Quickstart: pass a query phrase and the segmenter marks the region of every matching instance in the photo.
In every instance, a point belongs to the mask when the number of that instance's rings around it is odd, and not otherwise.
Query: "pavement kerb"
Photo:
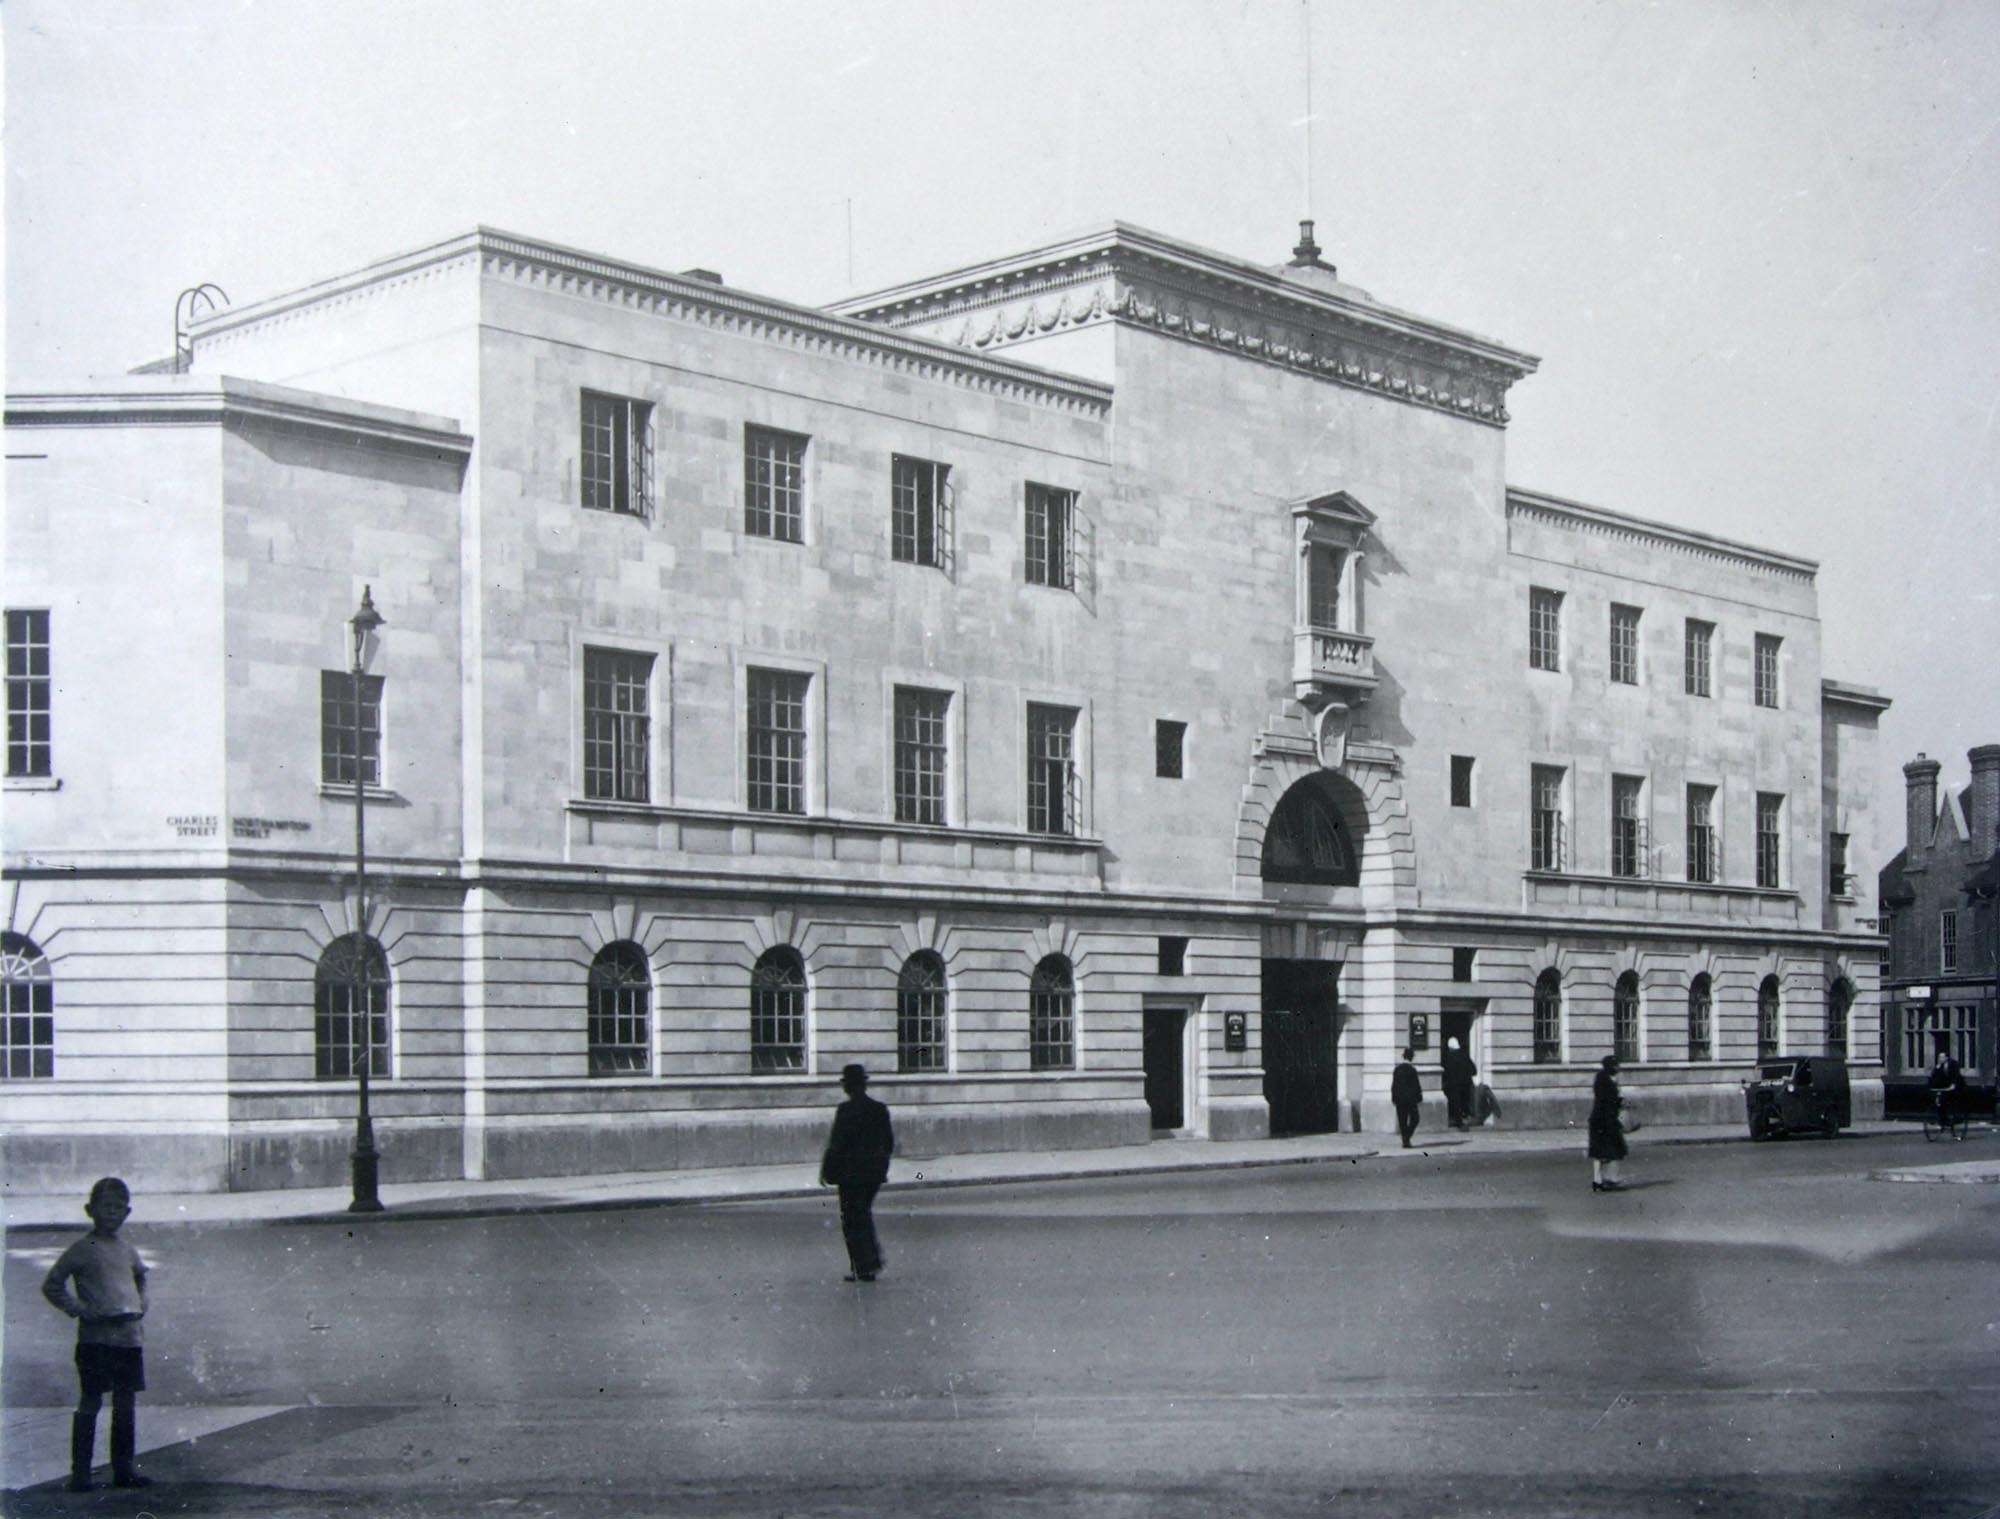
[[[390,1223],[784,1201],[829,1195],[811,1180],[755,1182],[740,1173],[718,1170],[695,1175],[664,1173],[606,1187],[601,1178],[548,1178],[542,1190],[532,1181],[483,1198],[475,1192],[394,1202],[380,1214],[355,1214],[325,1207],[318,1197],[292,1210],[273,1205],[283,1193],[198,1194],[216,1212],[209,1216],[177,1216],[148,1208],[143,1229],[202,1227],[223,1228],[310,1224],[370,1227]],[[1328,1135],[1309,1153],[1232,1155],[1219,1146],[1211,1153],[1148,1156],[1144,1146],[1114,1163],[1065,1164],[1060,1155],[1037,1154],[942,1156],[907,1161],[913,1169],[932,1164],[975,1166],[975,1174],[907,1175],[892,1180],[884,1191],[895,1192],[1309,1165],[1348,1164],[1401,1156],[1399,1150],[1369,1147],[1364,1136]],[[1446,1160],[1457,1153],[1493,1155],[1565,1150],[1581,1142],[1581,1130],[1555,1129],[1524,1131],[1478,1131],[1415,1147],[1410,1155]],[[6,1224],[8,1238],[80,1233],[84,1222],[63,1217],[78,1205],[71,1199],[24,1198],[5,1202],[8,1215],[39,1212],[44,1216]],[[1739,1126],[1641,1130],[1641,1145],[1678,1147],[1748,1142]],[[1865,1138],[1911,1132],[1907,1124],[1884,1122],[1853,1126],[1846,1137]],[[1871,1172],[1882,1180],[1920,1179],[1915,1172]],[[241,1212],[230,1211],[223,1199],[241,1198]],[[162,1196],[157,1206],[170,1207],[174,1199]],[[1501,1142],[1480,1145],[1481,1137]]]

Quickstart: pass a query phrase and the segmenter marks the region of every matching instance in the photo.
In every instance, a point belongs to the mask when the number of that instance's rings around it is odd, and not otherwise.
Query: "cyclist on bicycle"
[[[1949,1129],[1963,1109],[1966,1083],[1960,1063],[1952,1057],[1945,1041],[1938,1040],[1936,1058],[1927,1083],[1941,1127]]]

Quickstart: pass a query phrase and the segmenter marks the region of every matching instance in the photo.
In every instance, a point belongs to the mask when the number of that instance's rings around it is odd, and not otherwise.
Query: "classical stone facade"
[[[2000,912],[2000,744],[1987,744],[1968,751],[1969,784],[1940,791],[1941,763],[1921,753],[1903,767],[1906,783],[1905,844],[1881,870],[1878,885],[1889,949],[1883,973],[1883,1056],[1891,1111],[1919,1114],[1928,1102],[1927,1074],[1941,1044],[1958,1060],[1983,1109],[1992,1110],[1996,1087],[1996,1029],[2000,1029]]]
[[[1849,872],[1872,869],[1873,695],[1823,679],[1812,563],[1506,485],[1505,395],[1535,358],[1374,302],[1313,256],[1273,270],[1121,225],[823,311],[486,229],[199,323],[192,374],[9,397],[9,632],[40,651],[46,742],[8,776],[8,997],[47,1012],[1,1092],[11,1186],[55,1182],[118,1163],[168,1186],[323,1184],[344,1174],[356,1062],[370,1049],[385,1177],[500,1176],[719,1164],[812,1154],[842,1062],[868,1063],[912,1153],[1389,1124],[1387,1078],[1401,1044],[1467,1040],[1511,1123],[1580,1117],[1596,1060],[1616,1047],[1655,1117],[1733,1117],[1759,1048],[1848,1047],[1863,1108],[1878,1098],[1876,940],[1827,856],[1839,833]],[[387,622],[367,685],[346,677],[345,622],[365,586]],[[370,892],[358,908],[351,867],[356,750],[366,774]]]

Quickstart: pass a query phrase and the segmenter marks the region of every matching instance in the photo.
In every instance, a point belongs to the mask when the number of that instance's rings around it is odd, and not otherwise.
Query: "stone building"
[[[670,1168],[814,1154],[841,1063],[868,1063],[912,1153],[1391,1125],[1386,1084],[1399,1047],[1465,1040],[1513,1124],[1579,1119],[1597,1060],[1615,1049],[1654,1118],[1734,1118],[1760,1051],[1846,1049],[1875,1103],[1879,943],[1848,887],[1877,864],[1869,800],[1879,696],[1825,678],[1812,562],[1506,484],[1506,395],[1535,357],[1383,304],[1337,278],[1305,234],[1289,265],[1266,267],[1117,223],[1097,232],[822,310],[485,229],[199,322],[190,372],[9,395],[6,1160],[12,1186],[53,1184],[116,1165],[163,1187],[331,1183],[345,1174],[357,1066],[370,1062],[386,1180]],[[357,684],[345,624],[365,591],[387,622]],[[360,910],[351,862],[357,769],[366,790],[370,889]]]
[[[1941,1044],[1959,1061],[1983,1109],[1992,1109],[1996,1084],[1996,997],[2000,997],[2000,923],[1996,923],[1996,896],[2000,896],[2000,743],[1969,750],[1969,785],[1940,793],[1941,763],[1921,753],[1903,768],[1906,779],[1905,846],[1881,869],[1878,886],[1888,948],[1883,974],[1883,1057],[1889,1111],[1916,1115],[1927,1104],[1927,1073]]]

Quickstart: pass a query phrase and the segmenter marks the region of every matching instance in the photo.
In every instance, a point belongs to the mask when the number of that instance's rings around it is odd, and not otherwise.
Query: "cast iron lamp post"
[[[348,1211],[360,1213],[383,1211],[378,1192],[379,1156],[375,1145],[370,1106],[370,1071],[373,1051],[372,958],[369,954],[365,829],[365,777],[363,680],[374,634],[385,622],[372,603],[371,588],[365,586],[362,600],[350,623],[352,634],[351,691],[354,714],[355,851],[357,942],[351,961],[353,984],[350,1005],[350,1019],[359,1011],[361,1036],[355,1041],[358,1103],[352,1165],[352,1198]]]

